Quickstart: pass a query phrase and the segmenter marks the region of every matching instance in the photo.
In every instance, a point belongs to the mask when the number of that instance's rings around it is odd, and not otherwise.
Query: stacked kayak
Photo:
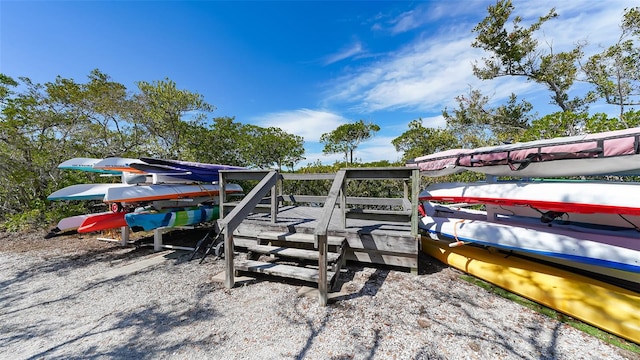
[[[527,284],[521,273],[509,272],[515,264],[545,264],[533,266],[544,270],[544,278],[559,284],[560,273],[566,279],[565,284],[577,292],[584,291],[581,302],[572,302],[570,306],[552,301],[554,295],[544,294],[526,295],[568,314],[576,313],[580,319],[635,341],[640,340],[640,321],[632,316],[622,330],[590,308],[586,312],[575,307],[587,306],[587,299],[596,295],[596,289],[583,284],[583,279],[595,279],[636,294],[640,294],[640,183],[629,180],[626,176],[640,175],[640,128],[474,149],[454,149],[417,158],[406,166],[419,168],[422,175],[433,177],[473,171],[489,175],[484,182],[451,182],[430,184],[419,194],[422,216],[418,224],[423,235],[423,249],[437,258],[515,292],[525,288],[539,288],[540,284]],[[557,179],[564,176],[614,175],[600,181]],[[620,299],[612,292],[601,298],[612,304]],[[630,313],[640,311],[637,295],[632,301]],[[495,265],[484,266],[482,258],[489,254]],[[473,270],[471,264],[483,264],[481,268]],[[478,254],[478,259],[470,259],[468,254]]]
[[[129,226],[138,230],[150,230],[160,227],[169,227],[193,225],[218,218],[218,206],[221,188],[217,183],[220,170],[243,169],[234,166],[149,158],[139,159],[114,157],[104,159],[88,158],[74,158],[61,163],[58,168],[96,173],[102,176],[121,176],[121,183],[76,184],[58,190],[47,196],[50,201],[70,201],[74,200],[101,201],[110,207],[111,211],[97,214],[85,214],[62,219],[50,234],[73,230],[80,232],[93,232]],[[236,184],[225,184],[225,194],[242,193],[242,188]]]

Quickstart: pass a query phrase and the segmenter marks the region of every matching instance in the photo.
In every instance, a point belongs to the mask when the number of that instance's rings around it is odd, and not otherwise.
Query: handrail
[[[318,250],[319,257],[318,264],[318,280],[319,300],[320,306],[326,306],[328,298],[328,282],[327,269],[328,265],[327,258],[328,247],[327,234],[332,215],[339,196],[344,197],[344,184],[346,176],[346,170],[339,170],[336,175],[326,200],[323,207],[322,213],[315,231],[314,230],[315,245]],[[341,206],[344,213],[346,203],[341,200]]]
[[[224,233],[224,240],[226,275],[225,284],[228,289],[234,287],[234,277],[233,252],[234,248],[232,235],[235,230],[242,222],[254,209],[262,199],[276,184],[278,177],[278,172],[274,170],[268,172],[264,177],[249,193],[231,212],[222,219],[218,220],[219,226]]]
[[[314,232],[315,244],[319,254],[318,263],[318,278],[319,304],[326,307],[328,296],[327,262],[328,244],[328,231],[336,205],[340,203],[342,228],[346,225],[347,211],[347,204],[400,206],[403,210],[395,211],[393,215],[406,216],[401,213],[411,213],[411,234],[418,237],[418,198],[420,187],[420,174],[418,169],[408,168],[347,168],[339,170],[336,174],[280,174],[274,170],[241,170],[221,171],[220,183],[223,188],[227,179],[252,180],[262,179],[240,203],[234,203],[235,208],[225,217],[217,221],[224,235],[225,247],[226,275],[226,286],[231,289],[234,285],[233,246],[233,232],[265,197],[267,193],[271,190],[272,221],[275,221],[279,202],[283,200],[295,201],[298,196],[300,201],[324,202],[322,212],[318,220],[318,224]],[[380,180],[393,179],[405,179],[403,198],[388,198],[346,197],[346,180],[360,180],[362,179]],[[290,195],[276,194],[279,179],[290,180],[326,180],[333,179],[331,187],[327,196]],[[221,196],[221,208],[227,200]],[[407,180],[412,182],[411,188],[408,187]],[[372,216],[367,212],[362,212],[366,216]],[[372,214],[379,218],[379,214]],[[362,214],[349,214],[353,216]]]
[[[324,204],[320,219],[315,231],[314,232],[315,235],[326,235],[328,230],[329,224],[339,195],[341,194],[346,176],[346,170],[339,170],[336,174],[328,195]],[[341,206],[345,206],[342,203]],[[318,246],[316,243],[316,247]]]

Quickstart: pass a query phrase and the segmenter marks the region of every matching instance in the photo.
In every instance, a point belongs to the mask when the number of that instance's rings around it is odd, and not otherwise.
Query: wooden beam
[[[278,174],[276,171],[270,171],[263,178],[239,204],[226,216],[218,221],[219,226],[224,233],[226,277],[225,284],[227,288],[231,288],[235,285],[234,280],[233,232],[237,228],[239,224],[243,222],[247,215],[252,212],[255,207],[261,200],[269,190],[271,190],[276,183]]]
[[[233,230],[230,230],[228,226],[223,229],[224,242],[225,264],[226,271],[225,272],[225,284],[226,288],[230,289],[234,287],[235,283],[234,274],[235,276],[234,261],[234,257]]]
[[[319,223],[314,233],[316,243],[319,253],[318,267],[319,275],[318,289],[319,291],[319,302],[321,306],[326,306],[328,297],[327,266],[328,268],[327,256],[328,248],[327,233],[330,221],[339,195],[343,194],[346,172],[345,170],[340,170],[336,175],[323,208]],[[345,205],[343,201],[343,206]]]
[[[420,206],[419,201],[419,194],[421,190],[421,178],[420,173],[418,169],[412,169],[412,180],[411,203],[411,209],[412,213],[411,220],[411,234],[416,237],[416,241],[420,244],[419,237],[418,223],[420,219],[419,218],[418,206]]]

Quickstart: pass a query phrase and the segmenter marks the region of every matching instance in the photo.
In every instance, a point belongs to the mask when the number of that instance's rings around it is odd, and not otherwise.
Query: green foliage
[[[344,124],[330,132],[322,134],[320,140],[324,145],[323,153],[329,154],[344,153],[346,162],[353,163],[353,153],[360,143],[369,139],[377,132],[381,129],[378,125],[371,123],[365,123],[364,120],[360,120],[354,123]]]
[[[640,111],[629,111],[623,115],[624,120],[617,118],[609,118],[605,113],[597,113],[590,116],[583,113],[576,114],[571,112],[557,112],[533,121],[531,126],[522,137],[522,141],[531,141],[556,137],[571,136],[588,133],[596,133],[624,129],[632,127],[640,126]]]
[[[208,113],[214,110],[213,106],[205,102],[202,95],[185,90],[178,90],[174,81],[167,79],[163,81],[157,81],[150,83],[143,81],[136,83],[141,93],[135,96],[138,103],[137,115],[140,123],[151,137],[146,141],[147,151],[159,157],[180,159],[184,150],[185,135],[198,126],[202,124]],[[187,114],[191,115],[191,119],[185,119]]]
[[[247,153],[251,155],[251,164],[261,168],[268,168],[275,165],[278,170],[282,170],[283,165],[293,169],[298,162],[304,159],[304,142],[302,137],[297,135],[287,133],[281,129],[273,127],[264,128],[253,125],[246,125],[244,130],[245,138],[250,138],[251,140],[247,145]]]
[[[474,64],[474,72],[480,79],[491,79],[499,76],[510,75],[528,75],[534,73],[537,67],[537,54],[538,42],[532,35],[541,28],[543,23],[558,16],[553,8],[544,16],[540,17],[538,21],[525,28],[521,25],[522,19],[519,15],[512,19],[511,32],[507,31],[507,23],[512,14],[514,7],[511,0],[498,0],[495,5],[488,7],[488,15],[472,30],[478,34],[472,46],[492,53],[491,57],[483,60],[483,68]]]
[[[213,119],[212,123],[209,127],[201,126],[193,126],[190,131],[186,134],[185,143],[184,159],[195,161],[210,163],[226,164],[236,166],[249,166],[251,158],[247,156],[248,143],[252,140],[246,138],[244,130],[245,125],[235,121],[234,117],[218,117]]]
[[[292,166],[303,157],[303,139],[276,128],[265,129],[241,124],[227,117],[213,119],[210,125],[206,124],[206,115],[215,108],[205,102],[201,95],[180,89],[170,80],[138,83],[139,93],[131,95],[125,86],[111,80],[109,76],[96,69],[90,73],[85,84],[61,77],[44,84],[37,84],[26,78],[17,80],[0,73],[0,224],[8,229],[18,229],[24,226],[49,226],[66,216],[92,212],[92,203],[49,202],[46,197],[55,190],[78,183],[106,182],[95,174],[58,170],[57,165],[65,160],[76,157],[92,157],[101,158],[112,155],[130,157],[148,156],[243,166]]]
[[[554,8],[528,27],[522,25],[522,17],[514,16],[509,26],[508,22],[515,8],[510,0],[498,0],[495,5],[488,7],[488,15],[472,30],[477,34],[472,46],[486,51],[490,54],[480,62],[473,65],[474,73],[478,78],[485,80],[503,76],[520,76],[545,86],[551,93],[552,103],[557,105],[564,111],[584,111],[589,102],[594,100],[590,97],[569,99],[568,92],[576,80],[579,59],[583,56],[580,46],[569,52],[554,53],[552,47],[547,51],[539,47],[535,35],[544,23],[558,16]]]
[[[619,107],[620,119],[624,121],[623,117],[626,107],[640,104],[640,8],[637,7],[625,10],[621,26],[621,34],[616,44],[609,47],[602,52],[591,56],[582,68],[586,75],[587,81],[594,85],[596,94],[608,103]]]
[[[391,141],[397,151],[403,151],[402,161],[406,163],[418,157],[436,152],[458,147],[458,141],[454,135],[449,130],[441,129],[427,128],[423,126],[423,120],[421,119],[413,120],[409,123],[409,129],[398,137]]]
[[[489,99],[478,90],[471,90],[468,97],[462,95],[455,98],[459,106],[450,114],[446,108],[442,113],[447,123],[447,130],[456,136],[458,144],[464,148],[471,148],[492,145],[498,142],[517,141],[525,130],[529,127],[529,123],[533,116],[529,114],[533,106],[528,102],[523,100],[518,103],[516,95],[512,93],[507,104],[494,108],[488,107]]]
[[[583,133],[588,115],[583,113],[577,114],[570,112],[557,112],[545,116],[532,122],[531,126],[522,137],[522,141],[530,141],[549,138],[567,136],[573,136]]]

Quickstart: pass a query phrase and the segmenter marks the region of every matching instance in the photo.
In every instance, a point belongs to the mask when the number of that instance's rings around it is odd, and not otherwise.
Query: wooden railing
[[[225,284],[227,288],[231,288],[235,285],[234,276],[235,270],[233,264],[234,252],[233,237],[233,233],[243,220],[254,210],[256,206],[269,191],[274,191],[278,176],[277,171],[245,172],[236,171],[220,176],[220,210],[224,208],[224,203],[227,199],[222,195],[225,194],[226,181],[230,179],[254,179],[258,176],[262,176],[261,180],[241,202],[228,214],[220,219],[218,223],[224,237],[224,244],[226,273]],[[275,204],[271,207],[275,209]],[[271,199],[275,199],[274,195]],[[273,213],[274,218],[276,213]]]
[[[319,254],[319,282],[320,304],[324,306],[327,302],[328,285],[327,278],[327,234],[336,205],[340,205],[340,219],[341,229],[345,229],[347,218],[354,218],[383,221],[411,221],[411,234],[418,238],[418,194],[420,190],[420,172],[416,169],[402,168],[349,168],[340,170],[335,174],[281,174],[273,170],[226,170],[220,172],[220,203],[221,219],[219,225],[225,235],[226,285],[229,289],[234,286],[233,251],[233,231],[250,213],[268,209],[271,215],[271,222],[277,222],[278,208],[283,202],[324,204],[319,223],[314,233]],[[388,180],[391,179],[403,180],[403,198],[347,197],[345,192],[348,180]],[[278,194],[278,183],[282,187],[281,182],[288,180],[334,180],[327,196],[284,194]],[[241,202],[233,202],[226,198],[224,189],[227,182],[233,180],[261,180]],[[383,206],[402,209],[400,210],[387,210],[356,208],[348,208],[348,205]],[[234,209],[227,213],[228,208]],[[265,198],[270,191],[270,196]]]

